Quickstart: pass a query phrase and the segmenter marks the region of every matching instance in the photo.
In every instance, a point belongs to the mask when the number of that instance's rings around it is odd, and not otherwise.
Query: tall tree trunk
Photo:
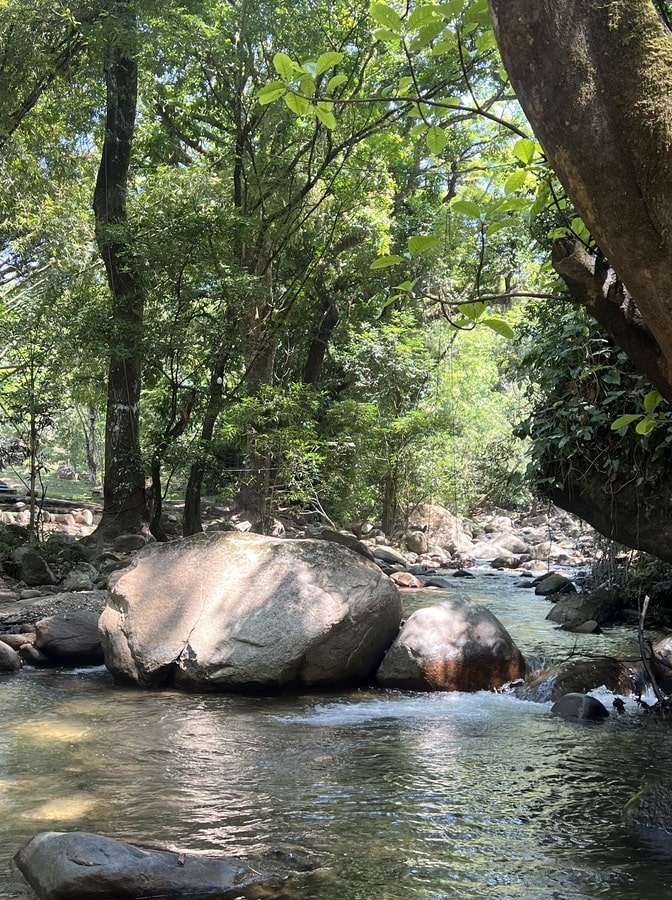
[[[109,362],[105,438],[104,511],[96,534],[97,539],[139,529],[146,517],[144,474],[139,441],[139,409],[141,384],[144,296],[136,264],[133,259],[127,229],[127,191],[137,103],[137,65],[133,53],[136,31],[135,9],[132,0],[118,0],[112,6],[105,72],[107,89],[106,125],[100,165],[94,192],[94,207],[97,241],[106,270],[112,303],[113,332]]]
[[[325,357],[330,338],[340,319],[340,312],[338,307],[330,298],[325,297],[323,304],[324,311],[318,326],[317,332],[311,341],[303,374],[303,382],[317,388],[321,380]]]
[[[236,500],[239,508],[244,511],[258,528],[265,530],[270,513],[270,488],[271,482],[270,473],[272,461],[267,451],[262,449],[263,437],[254,426],[247,429],[244,470]],[[252,396],[263,387],[271,385],[275,359],[275,347],[270,343],[268,335],[260,336],[260,341],[248,366],[248,391]]]
[[[98,475],[96,455],[96,440],[95,427],[98,416],[97,410],[90,402],[87,407],[87,413],[86,420],[79,406],[74,407],[82,429],[84,439],[87,464],[88,478],[93,487],[97,487],[98,483]]]
[[[205,412],[197,454],[191,465],[185,495],[182,529],[183,536],[194,534],[202,531],[201,506],[202,484],[206,469],[207,460],[215,430],[216,423],[222,408],[224,395],[224,365],[223,361],[218,361],[211,372],[208,404]]]
[[[608,263],[565,242],[556,250],[555,265],[573,292],[608,329],[618,343],[668,400],[672,400],[672,172],[669,165],[672,129],[672,36],[650,0],[489,0],[501,54],[519,100],[547,156]]]

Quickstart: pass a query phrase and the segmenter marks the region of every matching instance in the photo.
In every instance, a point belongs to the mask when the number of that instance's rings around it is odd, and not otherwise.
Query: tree
[[[598,320],[666,399],[672,399],[672,181],[668,163],[672,138],[672,35],[662,14],[668,6],[643,0],[489,0],[501,54],[519,100],[553,168],[598,245],[595,252],[574,238],[559,240],[553,251],[554,265],[575,298]]]
[[[105,443],[104,511],[97,533],[98,537],[138,529],[146,514],[144,469],[140,452],[140,398],[142,367],[142,338],[144,293],[129,237],[127,206],[128,184],[136,114],[138,74],[134,42],[136,26],[134,4],[128,0],[118,0],[113,6],[106,47],[105,72],[107,91],[105,130],[93,201],[96,224],[96,238],[105,267],[111,296],[114,331],[109,362]]]

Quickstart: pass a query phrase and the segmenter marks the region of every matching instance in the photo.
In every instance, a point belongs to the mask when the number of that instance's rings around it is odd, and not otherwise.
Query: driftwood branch
[[[644,636],[644,626],[650,600],[648,594],[644,599],[640,613],[638,631],[638,639],[641,658],[646,675],[651,684],[657,700],[658,701],[659,713],[662,718],[665,714],[665,697],[658,684],[653,669],[651,660],[653,655],[651,645],[646,640]]]

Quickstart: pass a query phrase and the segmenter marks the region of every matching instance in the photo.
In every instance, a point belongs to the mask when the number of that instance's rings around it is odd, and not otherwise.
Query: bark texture
[[[565,244],[556,253],[556,267],[579,298],[631,356],[668,400],[672,400],[672,47],[672,37],[650,0],[489,0],[502,57],[523,109],[559,178],[609,263],[601,273],[602,262]]]
[[[94,207],[97,241],[106,270],[111,296],[113,332],[108,372],[104,496],[104,514],[98,530],[99,537],[137,530],[146,516],[144,473],[139,446],[139,409],[141,382],[144,296],[138,273],[132,259],[127,210],[128,182],[137,104],[137,65],[132,51],[135,32],[134,5],[126,0],[114,4],[119,31],[111,30],[107,48],[106,70],[107,100],[105,132],[100,164],[94,192]]]

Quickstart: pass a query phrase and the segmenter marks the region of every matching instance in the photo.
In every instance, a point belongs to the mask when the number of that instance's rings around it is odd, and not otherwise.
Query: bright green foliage
[[[520,291],[534,287],[527,224],[544,220],[552,195],[542,155],[508,99],[483,0],[402,6],[320,2],[282,5],[244,0],[234,8],[215,0],[199,0],[174,6],[149,2],[139,9],[140,98],[124,239],[144,296],[142,446],[145,467],[162,489],[181,489],[195,468],[207,488],[234,490],[256,471],[265,473],[258,487],[271,510],[312,508],[336,518],[383,515],[390,527],[424,499],[467,507],[495,500],[494,487],[509,484],[507,427],[515,391],[501,387],[500,336],[511,338],[515,322],[510,309]],[[104,96],[100,52],[107,34],[105,18],[91,22],[78,68],[39,98],[31,112],[31,129],[15,130],[5,150],[0,198],[4,232],[24,285],[46,266],[52,311],[67,323],[49,357],[64,404],[101,405],[107,355],[129,340],[112,329],[104,273],[95,248],[90,204],[97,163]],[[495,502],[512,499],[501,490]]]
[[[540,489],[563,483],[570,473],[579,482],[583,471],[602,472],[605,485],[618,489],[619,473],[632,470],[637,484],[645,483],[649,464],[666,466],[672,458],[672,433],[667,405],[642,377],[637,375],[624,353],[600,333],[580,310],[555,302],[538,305],[521,331],[522,348],[516,372],[529,378],[528,392],[533,413],[518,431],[532,442],[531,478]],[[638,421],[637,435],[627,426]],[[641,406],[645,412],[633,414],[628,411]]]
[[[654,389],[646,394],[642,402],[644,412],[633,414],[624,414],[611,423],[611,429],[619,431],[626,428],[632,424],[637,423],[635,430],[638,434],[644,435],[648,434],[660,425],[669,423],[669,416],[663,412],[659,412],[658,407],[662,404],[663,399],[660,393]]]

